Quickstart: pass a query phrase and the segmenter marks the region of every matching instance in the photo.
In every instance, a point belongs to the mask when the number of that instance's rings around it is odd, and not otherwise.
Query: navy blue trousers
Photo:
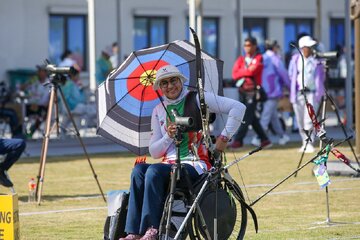
[[[26,144],[24,140],[22,139],[0,139],[0,153],[1,155],[6,154],[4,161],[0,163],[0,169],[2,170],[6,170],[6,171],[18,160],[25,149],[26,148]]]
[[[149,227],[159,229],[160,222],[165,202],[169,187],[170,180],[171,164],[156,163],[158,164],[137,164],[133,170],[131,176],[131,180],[130,193],[126,223],[125,232],[136,234],[144,234]],[[187,168],[192,183],[196,181],[200,175],[196,171],[191,165],[185,164],[182,166]],[[182,180],[184,180],[183,174],[185,173],[183,169],[181,173]]]

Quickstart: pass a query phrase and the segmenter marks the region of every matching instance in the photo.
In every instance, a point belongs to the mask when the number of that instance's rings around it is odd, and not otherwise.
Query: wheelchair
[[[250,206],[245,202],[243,194],[240,187],[231,177],[227,170],[222,169],[219,167],[211,172],[205,173],[189,189],[175,187],[171,209],[171,214],[169,214],[171,195],[169,194],[166,199],[159,229],[159,239],[186,239],[196,240],[201,239],[216,239],[220,240],[233,239],[243,239],[245,235],[247,224],[248,210],[253,218],[256,231],[258,226],[256,215]],[[186,219],[187,214],[191,217]],[[193,206],[193,211],[190,210]],[[183,228],[180,227],[184,224]]]

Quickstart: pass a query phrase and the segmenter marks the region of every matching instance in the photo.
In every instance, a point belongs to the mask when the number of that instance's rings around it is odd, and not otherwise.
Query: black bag
[[[116,211],[114,215],[110,216],[107,216],[104,227],[104,240],[117,240],[122,237],[126,237],[125,229],[126,219],[128,208],[129,193],[127,192],[119,192],[117,198],[120,201],[116,203],[119,207]]]

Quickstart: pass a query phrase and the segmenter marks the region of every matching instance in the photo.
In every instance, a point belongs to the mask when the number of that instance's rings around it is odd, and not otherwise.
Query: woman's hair
[[[249,42],[253,45],[257,46],[257,42],[256,38],[249,36],[251,37],[247,37],[244,42]]]
[[[61,60],[63,60],[68,56],[72,54],[72,52],[68,49],[66,49],[61,56]]]

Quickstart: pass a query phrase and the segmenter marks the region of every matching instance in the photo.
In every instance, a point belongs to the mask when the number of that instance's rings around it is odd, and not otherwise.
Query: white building
[[[74,52],[78,51],[84,63],[82,78],[89,79],[89,66],[88,9],[88,1],[84,0],[0,0],[0,63],[0,80],[9,79],[8,70],[25,69],[35,69],[35,65],[43,63],[44,59],[48,58],[57,63],[61,52],[68,48]],[[95,53],[98,58],[102,49],[116,41],[120,43],[121,59],[138,48],[156,45],[175,40],[188,38],[188,5],[186,0],[95,0]],[[244,32],[243,38],[250,33],[257,38],[261,46],[265,38],[276,40],[287,50],[289,41],[295,40],[297,34],[304,31],[315,35],[316,0],[241,0],[242,6]],[[214,54],[224,61],[224,79],[231,78],[232,65],[237,56],[236,45],[236,0],[203,0],[204,32],[203,41],[203,48],[209,52]],[[344,23],[345,5],[344,1],[334,0],[321,0],[321,28],[320,35],[315,37],[321,40],[327,50],[338,44],[344,44]]]

